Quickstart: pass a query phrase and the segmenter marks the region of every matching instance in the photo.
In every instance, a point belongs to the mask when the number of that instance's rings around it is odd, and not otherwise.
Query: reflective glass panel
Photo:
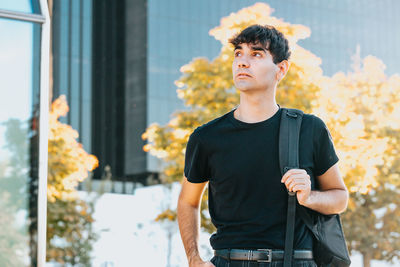
[[[5,10],[22,12],[27,13],[31,13],[40,14],[39,1],[37,0],[0,0],[0,9],[4,9]]]
[[[38,142],[39,98],[39,60],[40,26],[37,24],[4,19],[0,19],[0,31],[2,36],[0,44],[0,171],[0,266],[36,266],[37,244],[37,197],[38,175]]]

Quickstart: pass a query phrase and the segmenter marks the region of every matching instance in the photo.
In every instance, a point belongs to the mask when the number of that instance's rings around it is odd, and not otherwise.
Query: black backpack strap
[[[299,142],[300,130],[303,114],[302,110],[282,108],[279,136],[279,162],[282,176],[289,170],[293,168],[299,168]],[[296,194],[293,192],[288,192],[288,201],[287,220],[285,240],[284,263],[284,267],[291,267],[292,265],[293,252],[294,234],[294,230],[296,207]]]
[[[280,126],[279,137],[279,160],[281,172],[282,176],[290,169],[299,167],[299,153],[298,155],[299,143],[300,129],[302,121],[303,113],[301,110],[284,108],[280,108],[282,109]]]

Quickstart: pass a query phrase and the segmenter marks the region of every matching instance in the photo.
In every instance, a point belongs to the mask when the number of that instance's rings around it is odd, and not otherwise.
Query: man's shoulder
[[[302,127],[302,131],[306,131],[309,132],[305,129],[309,129],[314,137],[317,138],[324,132],[329,132],[329,131],[326,124],[322,118],[320,116],[313,113],[304,113],[303,115],[302,124],[301,129]]]
[[[312,113],[304,113],[303,116],[303,122],[310,123],[315,123],[316,120],[318,120],[322,121],[318,116]]]
[[[229,114],[231,111],[228,112],[207,122],[197,127],[194,131],[195,134],[202,136],[207,135],[216,131],[222,127],[224,127],[228,122],[228,118]]]
[[[301,125],[302,130],[307,129],[312,129],[314,133],[315,132],[319,133],[322,131],[327,129],[327,127],[323,119],[317,115],[313,113],[309,113],[299,109],[292,109],[294,112],[299,111],[302,113],[302,127]]]
[[[296,112],[302,113],[302,125],[307,124],[307,125],[310,124],[318,123],[319,125],[321,122],[323,123],[322,119],[321,119],[316,115],[312,113],[308,113],[300,109],[289,108],[285,108],[283,109],[288,109],[293,111]]]
[[[323,119],[318,116],[318,115],[310,113],[304,115],[306,116],[304,117],[307,121],[313,125],[314,129],[315,129],[319,130],[327,127]]]

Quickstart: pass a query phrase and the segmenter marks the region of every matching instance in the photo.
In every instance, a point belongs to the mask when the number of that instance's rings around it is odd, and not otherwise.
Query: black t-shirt
[[[189,138],[186,150],[184,173],[189,182],[198,183],[209,181],[209,210],[212,222],[218,230],[210,238],[210,243],[213,249],[234,248],[254,249],[261,248],[284,249],[284,240],[286,227],[287,205],[287,191],[285,186],[281,181],[281,175],[279,166],[278,145],[281,109],[268,119],[257,123],[247,123],[236,119],[233,114],[234,109],[224,115],[196,128]],[[305,169],[310,176],[314,186],[314,177],[322,175],[338,161],[330,133],[322,120],[312,114],[304,114],[300,133],[299,154],[300,169]],[[312,235],[298,216],[296,215],[294,245],[294,249],[312,249]]]

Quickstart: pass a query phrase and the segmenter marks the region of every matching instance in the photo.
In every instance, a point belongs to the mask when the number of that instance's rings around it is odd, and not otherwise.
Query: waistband
[[[260,249],[254,250],[232,249],[221,249],[219,250],[214,250],[214,255],[222,257],[228,260],[245,260],[261,262],[270,262],[276,260],[284,260],[284,250]],[[313,259],[313,254],[311,250],[293,250],[293,259]]]

